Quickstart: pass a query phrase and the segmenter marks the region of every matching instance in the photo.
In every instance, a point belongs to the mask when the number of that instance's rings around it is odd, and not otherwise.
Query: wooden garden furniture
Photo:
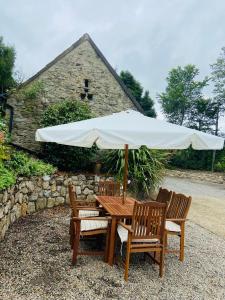
[[[106,180],[107,181],[99,181],[99,195],[104,196],[120,196],[121,191],[120,190],[120,182],[116,182],[111,180],[110,181]]]
[[[109,265],[113,266],[116,235],[116,230],[117,222],[122,219],[126,218],[127,219],[131,219],[133,214],[133,210],[136,200],[130,197],[127,197],[124,205],[122,197],[108,196],[96,196],[96,198],[97,202],[101,205],[110,216],[111,218],[111,228],[109,242],[109,246],[108,261]]]
[[[172,197],[173,193],[173,192],[161,187],[160,187],[156,200],[157,202],[169,204],[170,201]]]
[[[127,282],[128,278],[128,273],[130,258],[131,253],[142,252],[147,253],[152,252],[161,254],[159,261],[154,260],[159,263],[159,274],[161,278],[163,276],[164,260],[164,253],[165,249],[164,240],[165,220],[166,214],[166,203],[151,202],[141,203],[135,203],[133,212],[132,221],[131,225],[127,225],[122,222],[118,222],[118,226],[117,231],[119,236],[122,243],[125,242],[127,243],[124,278]]]
[[[166,248],[167,246],[167,236],[170,235],[177,235],[180,239],[180,249],[178,250],[166,249],[166,253],[179,253],[179,257],[180,261],[184,261],[184,251],[185,229],[185,223],[188,212],[191,204],[192,198],[186,196],[182,194],[177,194],[174,192],[167,211],[166,218],[166,232],[165,230],[166,236]]]
[[[86,206],[77,206],[76,195],[73,185],[69,185],[70,206],[72,211],[71,215],[70,226],[70,240],[71,248],[73,249],[72,264],[76,263],[78,255],[104,255],[106,261],[107,260],[108,254],[108,241],[110,229],[110,219],[105,217],[99,217],[99,212],[103,210],[99,208],[90,207]],[[90,237],[95,236],[100,234],[106,234],[106,244],[105,251],[79,251],[80,237]]]

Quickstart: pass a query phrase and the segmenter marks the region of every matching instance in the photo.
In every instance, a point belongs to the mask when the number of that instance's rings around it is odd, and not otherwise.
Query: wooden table
[[[102,206],[110,215],[112,219],[111,224],[111,228],[109,246],[109,250],[108,261],[109,265],[113,265],[114,252],[116,235],[116,231],[117,221],[124,218],[131,218],[133,214],[133,210],[134,204],[137,201],[133,198],[129,197],[127,197],[124,204],[122,204],[122,197],[108,196],[97,196],[96,199],[98,203],[102,205]]]

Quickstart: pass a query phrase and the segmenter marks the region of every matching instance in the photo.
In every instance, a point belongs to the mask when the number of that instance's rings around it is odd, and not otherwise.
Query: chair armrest
[[[100,221],[104,220],[107,221],[111,221],[111,218],[109,217],[73,217],[72,220],[76,222],[77,221],[85,220]]]
[[[124,223],[120,221],[117,223],[120,225],[130,232],[133,233],[133,229],[132,229],[127,225]]]
[[[179,222],[185,222],[186,220],[187,219],[183,219],[179,218],[181,219],[177,218],[172,219],[174,218],[166,218],[166,221],[170,221]]]
[[[77,206],[77,210],[82,210],[97,211],[103,211],[103,209],[101,208],[95,207],[81,206]]]

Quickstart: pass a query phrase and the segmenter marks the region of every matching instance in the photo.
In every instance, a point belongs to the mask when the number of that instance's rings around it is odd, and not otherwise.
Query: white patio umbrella
[[[126,195],[127,181],[128,155],[128,149],[137,149],[143,146],[153,149],[185,149],[192,145],[192,149],[201,150],[218,150],[223,148],[224,144],[224,139],[219,137],[181,126],[169,123],[165,121],[147,117],[136,111],[128,110],[106,116],[55,126],[38,129],[36,132],[36,141],[51,142],[66,145],[82,147],[92,147],[94,143],[101,149],[125,149],[124,187],[124,200]]]

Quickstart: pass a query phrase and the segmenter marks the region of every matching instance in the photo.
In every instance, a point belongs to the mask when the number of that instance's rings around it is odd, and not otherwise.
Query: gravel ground
[[[5,240],[0,243],[0,300],[15,299],[27,300],[62,299],[142,299],[162,299],[166,300],[173,299],[225,299],[225,240],[191,222],[186,223],[186,258],[184,263],[180,263],[176,256],[170,254],[166,258],[166,264],[165,275],[161,280],[158,276],[158,266],[147,260],[143,262],[143,255],[133,255],[130,267],[129,282],[125,283],[123,279],[123,268],[119,266],[111,267],[102,261],[101,257],[78,257],[78,263],[76,267],[71,267],[71,253],[68,240],[69,208],[53,208],[20,219],[14,223],[7,233]],[[169,243],[176,245],[177,241],[174,237]]]

